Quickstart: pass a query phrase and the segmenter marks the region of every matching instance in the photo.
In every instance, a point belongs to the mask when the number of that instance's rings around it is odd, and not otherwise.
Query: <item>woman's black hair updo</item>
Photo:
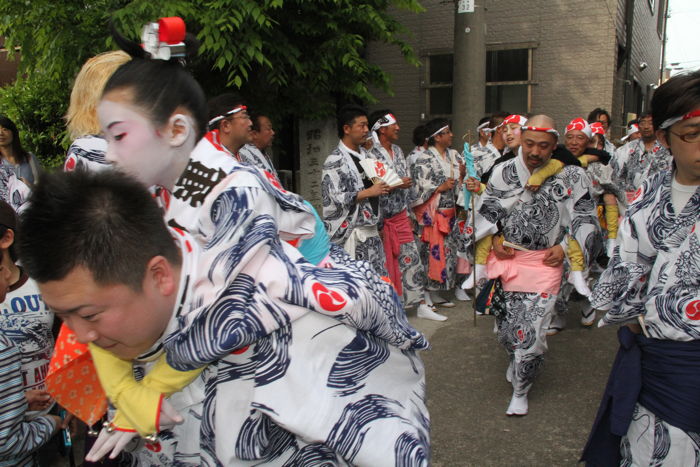
[[[110,24],[112,36],[121,49],[130,55],[133,59],[118,68],[105,85],[103,96],[111,91],[119,89],[131,89],[133,93],[133,104],[148,112],[157,126],[165,125],[178,107],[183,107],[191,113],[195,121],[197,139],[201,138],[206,131],[207,121],[207,107],[204,92],[191,74],[183,68],[178,57],[167,60],[153,59],[139,44],[124,37]],[[188,57],[194,57],[198,48],[198,42],[194,36],[188,33],[184,41]]]

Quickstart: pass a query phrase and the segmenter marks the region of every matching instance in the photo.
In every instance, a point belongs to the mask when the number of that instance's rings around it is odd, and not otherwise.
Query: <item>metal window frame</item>
[[[485,83],[486,87],[493,86],[524,85],[527,85],[527,113],[531,112],[532,108],[533,92],[533,86],[539,84],[533,80],[533,73],[534,69],[533,65],[534,49],[540,44],[536,42],[526,42],[528,43],[500,44],[487,45],[486,52],[495,52],[509,50],[515,50],[528,49],[528,68],[527,72],[528,79],[519,81],[493,81]]]
[[[443,55],[450,55],[454,57],[454,51],[451,49],[432,49],[421,52],[421,59],[424,64],[424,70],[420,82],[420,87],[423,98],[421,104],[421,121],[428,120],[434,118],[444,118],[451,119],[454,114],[434,114],[430,113],[430,90],[440,88],[454,88],[454,77],[452,83],[444,83],[434,84],[430,83],[430,65],[432,56]]]

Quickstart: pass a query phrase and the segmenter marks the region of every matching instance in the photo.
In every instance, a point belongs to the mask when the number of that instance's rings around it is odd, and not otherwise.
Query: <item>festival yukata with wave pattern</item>
[[[653,176],[640,187],[620,227],[619,244],[610,263],[594,287],[591,302],[594,308],[607,311],[600,324],[623,324],[637,321],[638,316],[643,316],[646,330],[650,338],[686,342],[700,339],[700,189],[696,189],[682,211],[676,212],[671,197],[672,170]],[[659,465],[691,465],[700,461],[700,433],[686,432],[666,422],[637,402],[627,436],[622,439],[621,449],[624,465],[632,465],[641,446],[657,454],[653,456]],[[650,458],[649,452],[642,452],[641,458]]]
[[[656,141],[650,152],[646,150],[644,143],[642,139],[638,139],[630,142],[619,148],[615,152],[610,162],[613,169],[616,182],[618,187],[628,193],[632,193],[640,187],[645,180],[660,172],[669,171],[672,166],[672,159],[669,150]]]
[[[384,250],[377,228],[379,213],[374,210],[368,198],[357,202],[357,194],[365,189],[361,175],[352,160],[354,156],[360,160],[366,158],[366,152],[362,147],[359,152],[352,156],[349,149],[341,141],[324,162],[322,174],[322,217],[332,242],[346,250],[353,259],[368,261],[372,266],[375,272],[383,276],[387,275]]]
[[[475,231],[476,241],[490,234],[502,233],[506,240],[530,250],[542,251],[565,242],[566,235],[572,235],[582,247],[586,261],[589,265],[602,241],[594,202],[588,188],[588,178],[581,167],[566,166],[558,175],[548,178],[535,193],[524,188],[531,174],[525,165],[521,149],[518,156],[496,166],[485,191],[478,201]],[[504,306],[493,308],[496,315],[498,341],[505,347],[513,364],[512,382],[515,395],[520,396],[527,394],[544,359],[544,353],[547,349],[546,332],[552,317],[558,293],[534,290],[530,292],[508,291],[497,281],[497,295],[501,298]],[[488,265],[495,256],[491,253]]]
[[[419,254],[418,247],[414,237],[414,241],[401,244],[398,256],[399,268],[400,268],[403,288],[403,303],[406,308],[418,304],[422,298],[426,280],[425,270]],[[413,187],[405,189],[395,189],[386,195],[379,197],[380,215],[380,226],[382,226],[385,219],[395,216],[405,210],[410,220],[408,212],[415,196]],[[400,178],[411,176],[407,162],[400,147],[392,144],[393,158],[388,153],[383,147],[375,147],[370,151],[369,156],[383,163],[394,170]],[[384,240],[384,248],[388,247]]]
[[[428,348],[426,338],[408,324],[394,289],[370,270],[368,263],[334,264],[332,268],[319,268],[305,261],[290,243],[313,233],[314,218],[299,196],[283,191],[273,176],[239,164],[218,146],[216,139],[209,135],[196,146],[189,164],[170,196],[161,192],[161,198],[169,207],[166,217],[171,225],[188,230],[202,247],[192,299],[179,317],[179,329],[168,337],[165,347],[170,365],[180,370],[208,365],[201,376],[205,384],[200,443],[204,457],[216,458],[224,465],[306,465],[315,460],[325,460],[331,465],[427,465],[429,457],[429,419],[424,400],[425,382],[423,365],[415,350]]]
[[[426,287],[430,290],[448,290],[454,288],[457,268],[457,253],[460,242],[460,231],[456,216],[457,200],[461,189],[459,183],[455,182],[453,189],[440,193],[436,192],[437,188],[449,178],[459,178],[459,164],[461,157],[457,152],[451,149],[446,149],[450,160],[448,173],[438,159],[440,156],[435,148],[431,146],[420,155],[411,169],[416,199],[413,204],[414,209],[429,202],[434,195],[434,208],[421,209],[422,215],[416,214],[416,219],[419,226],[418,236],[422,239],[419,247],[422,264],[429,269],[431,255],[436,259],[445,263],[440,274],[440,281],[429,276]],[[439,221],[437,217],[441,210],[454,210],[455,214],[449,221],[444,237],[444,244],[441,255],[440,250],[423,239],[423,233],[427,227],[437,226]]]

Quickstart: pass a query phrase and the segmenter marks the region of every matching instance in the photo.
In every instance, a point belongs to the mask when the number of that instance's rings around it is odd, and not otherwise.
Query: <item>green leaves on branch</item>
[[[72,79],[86,59],[98,53],[115,48],[107,30],[111,18],[123,34],[138,40],[143,24],[163,16],[181,16],[200,42],[199,57],[189,65],[210,96],[229,88],[237,88],[257,107],[280,114],[294,114],[310,118],[323,117],[334,111],[336,102],[345,100],[374,101],[369,87],[388,90],[389,78],[378,66],[369,64],[366,59],[366,47],[372,40],[396,45],[396,51],[412,63],[418,62],[411,48],[403,38],[406,32],[390,13],[391,8],[406,9],[417,13],[423,10],[418,0],[205,0],[201,1],[167,0],[156,2],[148,0],[3,0],[0,4],[0,34],[5,36],[9,47],[22,47],[21,73],[30,78],[41,76],[54,86],[55,94],[67,102]]]

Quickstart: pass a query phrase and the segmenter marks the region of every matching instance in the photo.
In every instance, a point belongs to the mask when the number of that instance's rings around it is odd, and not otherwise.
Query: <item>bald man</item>
[[[476,240],[494,233],[493,250],[487,262],[487,275],[496,281],[492,311],[496,318],[499,342],[505,347],[510,357],[506,379],[513,384],[513,396],[505,414],[520,416],[528,414],[527,396],[547,349],[546,335],[561,282],[567,231],[583,246],[600,242],[600,232],[595,209],[583,170],[576,166],[566,166],[556,175],[546,180],[537,192],[524,189],[529,177],[549,161],[560,137],[550,116],[538,115],[529,119],[521,129],[521,151],[519,155],[495,167],[477,207],[476,228]],[[584,248],[585,259],[590,262],[590,258]]]

